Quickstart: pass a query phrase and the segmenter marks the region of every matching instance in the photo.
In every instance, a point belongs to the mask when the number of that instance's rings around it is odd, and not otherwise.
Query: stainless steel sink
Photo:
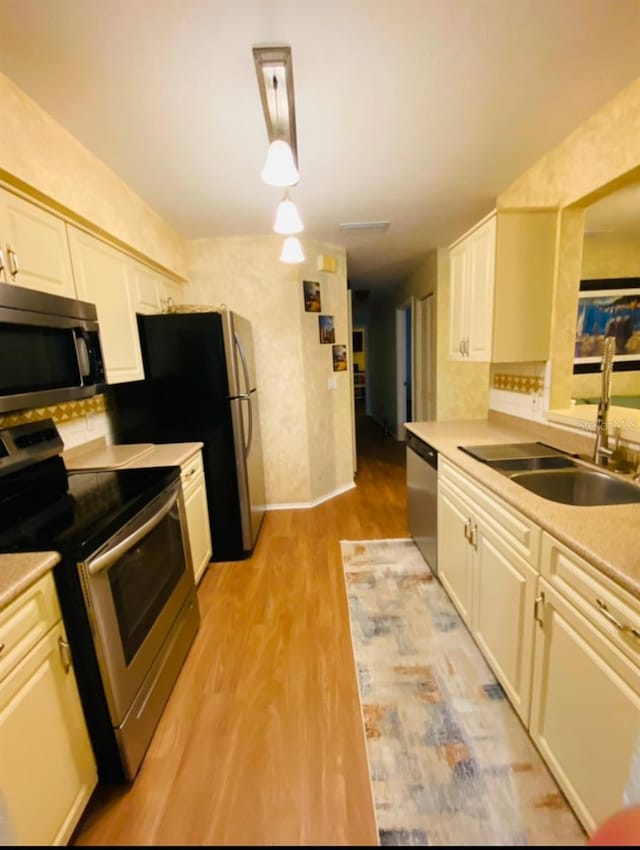
[[[487,461],[487,463],[490,467],[508,473],[522,471],[563,469],[576,467],[578,464],[568,457],[558,456],[543,456],[541,457],[530,457],[503,459]]]
[[[510,479],[536,494],[553,501],[576,506],[592,506],[640,502],[640,487],[607,473],[575,465],[575,468],[563,469],[539,469],[531,471],[517,472],[509,475]]]

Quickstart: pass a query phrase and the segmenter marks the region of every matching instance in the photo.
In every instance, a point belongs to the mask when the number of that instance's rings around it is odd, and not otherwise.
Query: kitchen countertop
[[[525,425],[514,427],[485,420],[450,421],[405,423],[406,429],[428,443],[440,453],[469,475],[591,563],[602,572],[636,597],[640,599],[640,503],[598,506],[571,506],[548,500],[531,492],[490,467],[461,451],[458,446],[510,442],[534,442],[541,439],[539,433]],[[560,447],[560,440],[545,439],[549,445]]]
[[[107,446],[104,438],[100,438],[65,451],[61,454],[66,467],[69,471],[94,470],[110,468],[141,468],[167,466],[181,466],[203,447],[203,442],[193,442],[162,444],[124,444]]]
[[[0,554],[0,610],[4,608],[43,575],[54,567],[61,560],[58,552],[38,552],[34,553]]]

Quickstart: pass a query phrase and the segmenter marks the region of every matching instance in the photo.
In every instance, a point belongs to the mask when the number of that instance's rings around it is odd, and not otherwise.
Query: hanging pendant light
[[[269,185],[280,187],[288,187],[297,184],[299,180],[299,174],[294,162],[291,149],[287,142],[283,140],[275,140],[270,144],[266,158],[265,165],[261,173],[262,180]]]
[[[278,204],[273,230],[277,233],[287,235],[295,234],[304,230],[304,226],[294,202],[290,200],[288,191],[286,191],[283,200]]]
[[[305,258],[301,243],[297,237],[293,236],[288,236],[284,241],[280,257],[280,261],[286,263],[297,263],[304,262]]]
[[[292,151],[290,145],[282,139],[275,139],[269,146],[264,167],[261,173],[262,180],[269,185],[281,187],[288,187],[297,184],[299,180],[299,173],[295,164]],[[273,75],[273,88],[275,97],[276,117],[275,126],[279,133],[280,123],[278,101],[278,85],[277,76]]]

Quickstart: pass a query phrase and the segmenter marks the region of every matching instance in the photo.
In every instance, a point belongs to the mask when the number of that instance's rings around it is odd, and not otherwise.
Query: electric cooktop
[[[59,453],[64,445],[51,419],[0,431],[0,444],[3,448],[0,463],[0,552],[55,551],[81,559],[95,551],[169,485],[180,477],[177,467],[160,467],[106,471],[88,471],[68,472]]]

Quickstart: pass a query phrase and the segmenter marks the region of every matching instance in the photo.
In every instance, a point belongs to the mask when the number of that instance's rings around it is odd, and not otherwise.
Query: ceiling
[[[590,236],[613,237],[619,236],[636,239],[640,238],[640,182],[634,182],[607,195],[600,200],[587,207],[585,211],[585,233]]]
[[[310,236],[346,246],[351,287],[374,291],[403,280],[431,248],[451,242],[495,205],[496,196],[543,154],[639,75],[640,0],[238,0],[0,0],[2,27],[0,69],[108,165],[186,238],[269,233],[281,192],[260,182],[267,140],[251,47],[276,43],[292,46],[300,180],[292,193]],[[339,222],[391,220],[387,232],[343,233]]]

